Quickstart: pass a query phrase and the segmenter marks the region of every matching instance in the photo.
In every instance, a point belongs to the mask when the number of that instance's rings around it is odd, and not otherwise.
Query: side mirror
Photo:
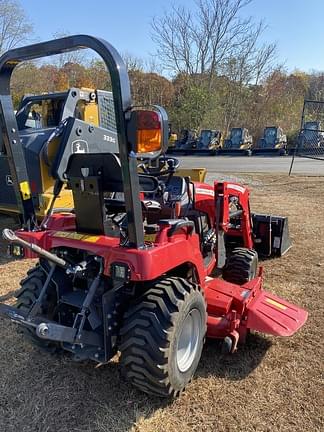
[[[143,158],[157,158],[161,153],[166,151],[168,146],[168,117],[166,111],[161,106],[153,106],[149,108],[135,108],[132,110],[127,130],[128,140],[131,146],[131,148],[138,157]]]

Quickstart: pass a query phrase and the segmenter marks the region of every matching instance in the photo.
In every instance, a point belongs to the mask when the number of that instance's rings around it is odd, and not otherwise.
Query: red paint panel
[[[305,310],[278,297],[266,291],[261,291],[247,307],[247,328],[276,336],[290,336],[297,332],[302,325],[306,322],[308,314]]]

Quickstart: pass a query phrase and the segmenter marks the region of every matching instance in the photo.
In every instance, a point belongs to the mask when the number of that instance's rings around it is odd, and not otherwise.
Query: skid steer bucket
[[[247,328],[264,333],[270,334],[276,336],[291,336],[306,322],[308,314],[305,310],[282,299],[266,291],[261,291],[247,307]]]

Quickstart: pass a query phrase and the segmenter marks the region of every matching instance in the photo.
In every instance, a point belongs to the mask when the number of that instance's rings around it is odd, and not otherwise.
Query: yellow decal
[[[54,235],[55,237],[66,238],[76,240],[84,241],[92,243],[96,243],[99,238],[99,236],[95,236],[86,234],[81,234],[76,232],[60,231],[56,231]]]
[[[269,298],[266,298],[266,300],[268,303],[277,307],[280,309],[285,310],[287,309],[287,307],[280,303],[276,301]]]
[[[144,237],[144,241],[149,242],[150,242],[154,243],[156,239],[156,235],[158,234],[155,233],[153,234],[145,234]]]
[[[19,188],[22,195],[22,199],[25,200],[27,200],[31,198],[31,193],[29,183],[28,181],[24,181],[19,184]]]

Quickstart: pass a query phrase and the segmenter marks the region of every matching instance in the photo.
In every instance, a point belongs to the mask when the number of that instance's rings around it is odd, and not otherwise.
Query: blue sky
[[[181,4],[192,5],[194,0],[125,0],[121,1],[115,0],[52,0],[21,0],[21,4],[27,12],[35,28],[35,36],[39,40],[49,40],[55,32],[84,33],[96,35],[106,39],[122,52],[128,52],[140,57],[147,58],[154,52],[155,47],[151,37],[150,22],[154,15],[158,15],[173,4]],[[278,61],[285,64],[286,68],[290,71],[297,68],[307,72],[313,70],[324,70],[324,0],[255,0],[245,10],[244,14],[253,16],[257,20],[264,19],[268,27],[263,36],[264,41],[276,42],[278,47]]]

